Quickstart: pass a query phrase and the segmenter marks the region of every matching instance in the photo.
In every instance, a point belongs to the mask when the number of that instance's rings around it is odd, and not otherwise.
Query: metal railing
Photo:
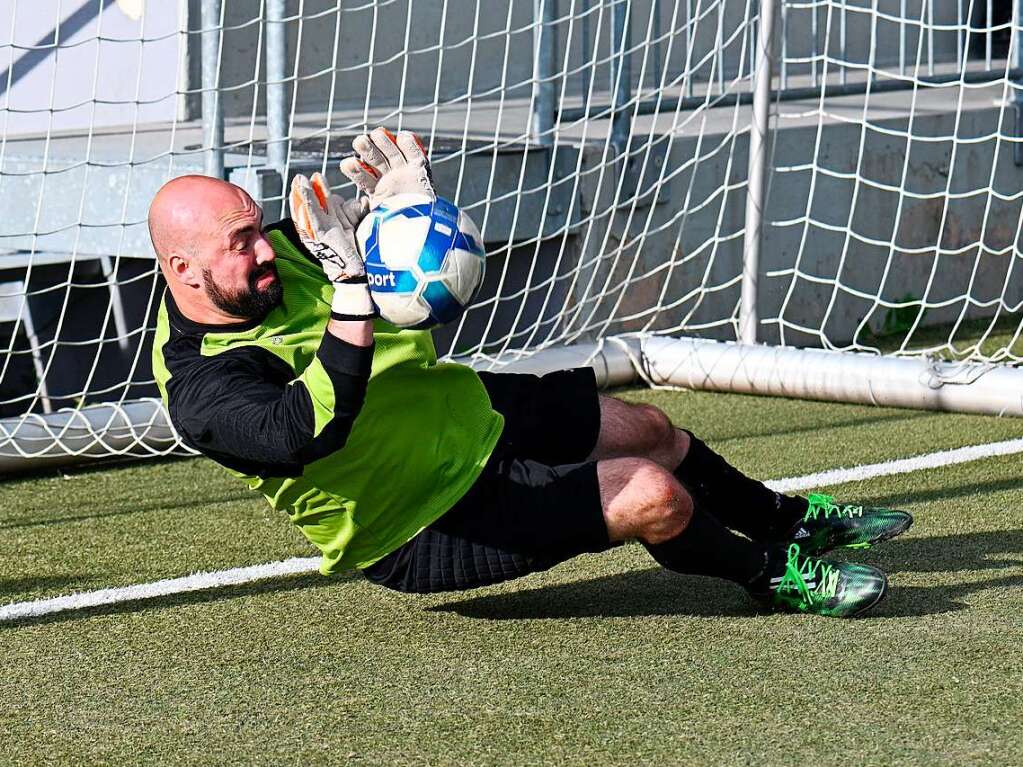
[[[825,98],[907,90],[922,85],[940,85],[961,81],[969,85],[998,80],[1007,75],[1004,64],[1009,51],[1001,51],[1002,59],[995,59],[996,43],[1009,36],[1010,22],[993,26],[973,27],[964,20],[967,10],[985,5],[988,20],[993,16],[994,0],[957,0],[957,25],[937,25],[946,35],[956,34],[954,57],[951,50],[942,56],[935,46],[934,0],[925,0],[923,18],[917,21],[906,16],[907,0],[900,0],[902,18],[889,22],[899,26],[898,55],[878,66],[868,61],[852,62],[848,58],[851,47],[846,22],[847,14],[866,12],[869,8],[819,0],[775,0],[767,5],[781,12],[781,29],[775,42],[777,87],[772,89],[772,99],[779,101],[803,100],[821,96]],[[633,110],[636,115],[711,107],[726,107],[753,102],[755,76],[749,64],[753,59],[762,9],[749,19],[749,56],[743,60],[741,71],[729,71],[723,47],[716,52],[713,70],[717,75],[703,82],[696,72],[684,77],[681,98],[642,99]],[[611,113],[618,115],[616,104],[630,103],[633,94],[597,104],[588,103],[588,88],[583,84],[583,106],[557,110],[557,122],[571,122]],[[790,56],[791,32],[786,21],[792,9],[812,9],[809,38],[812,47],[806,56]],[[826,53],[819,20],[821,8],[839,6],[837,47],[833,55]],[[651,45],[655,71],[659,71],[664,39],[659,33],[662,3],[654,3],[650,8],[655,17],[652,27],[658,31]],[[628,73],[635,50],[617,35],[613,66]],[[633,0],[606,0],[631,30]],[[549,54],[538,68],[538,79],[548,83],[558,76]],[[554,23],[559,0],[534,0],[546,9],[543,24]],[[1023,65],[1016,62],[1008,72],[1009,79],[1023,83]],[[916,54],[911,56],[909,41],[915,28],[921,37]],[[748,88],[726,88],[725,79],[747,83]],[[694,0],[685,0],[690,19],[696,11]],[[538,103],[537,111],[548,107]]]
[[[938,85],[960,81],[974,85],[1006,76],[999,49],[1009,35],[1010,23],[992,24],[993,16],[1005,6],[992,0],[956,0],[955,19],[946,25],[935,21],[935,0],[916,0],[919,18],[909,15],[909,0],[899,0],[899,14],[882,17],[886,25],[898,27],[897,54],[889,52],[880,61],[854,60],[853,47],[862,52],[866,41],[851,39],[849,18],[872,11],[871,7],[846,0],[773,0],[769,4],[751,2],[742,43],[748,51],[740,56],[720,45],[703,71],[664,71],[663,81],[680,82],[679,97],[633,100],[639,83],[633,82],[632,58],[639,52],[632,42],[635,0],[576,0],[583,58],[594,56],[590,25],[593,8],[610,9],[610,79],[605,88],[591,89],[592,68],[579,71],[581,106],[564,108],[556,103],[556,82],[563,74],[558,68],[559,31],[565,20],[558,13],[568,0],[535,0],[533,133],[535,141],[546,145],[557,124],[608,115],[614,124],[614,147],[623,152],[629,131],[628,116],[670,111],[753,103],[755,74],[752,66],[764,8],[773,8],[780,23],[775,25],[774,60],[777,86],[772,88],[772,100],[784,101],[914,89],[919,85]],[[267,0],[264,4],[266,79],[266,121],[270,167],[283,168],[287,155],[288,98],[286,11],[284,0]],[[218,67],[222,53],[223,0],[202,0],[202,112],[210,173],[223,174],[223,109],[218,88]],[[653,0],[650,5],[652,39],[646,45],[654,74],[662,71],[666,38],[675,32],[683,35],[683,47],[692,46],[697,31],[694,20],[717,12],[718,42],[728,0],[706,3],[695,0],[675,0],[686,5],[682,28],[663,33],[663,15],[671,0]],[[1023,62],[1017,49],[1008,77],[1023,84]],[[943,51],[936,45],[935,34],[957,39]],[[986,25],[974,26],[968,17],[983,9]],[[593,91],[607,93],[607,101],[590,103]],[[795,50],[795,39],[811,44],[803,54]],[[803,22],[797,26],[791,20],[798,14]]]

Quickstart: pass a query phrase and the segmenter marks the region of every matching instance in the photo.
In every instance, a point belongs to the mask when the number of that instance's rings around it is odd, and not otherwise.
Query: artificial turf
[[[905,507],[917,516],[908,535],[855,557],[879,565],[891,574],[892,593],[869,617],[852,621],[758,613],[735,586],[659,571],[637,545],[578,559],[550,571],[476,592],[409,597],[374,587],[355,574],[332,579],[303,576],[68,613],[0,627],[0,763],[344,764],[1010,764],[1023,762],[1023,490],[1017,455],[830,488],[840,497]],[[211,462],[193,458],[10,480],[0,483],[0,604],[313,554],[286,521]],[[631,390],[622,396],[655,402],[751,474],[776,478],[1021,436],[1021,421],[725,395]]]

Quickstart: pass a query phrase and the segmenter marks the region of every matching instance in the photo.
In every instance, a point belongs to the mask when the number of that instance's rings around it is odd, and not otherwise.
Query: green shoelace
[[[834,503],[834,499],[831,495],[811,493],[808,497],[809,506],[804,516],[804,521],[815,520],[821,515],[826,519],[833,514],[838,515],[844,515],[850,517],[863,516],[863,506],[848,505],[840,506]]]
[[[788,547],[785,573],[778,584],[776,591],[793,590],[798,591],[802,600],[798,609],[805,610],[814,604],[836,596],[840,571],[822,560],[805,558],[800,562],[800,550],[798,544],[793,543]],[[816,580],[815,586],[811,589],[806,580]]]

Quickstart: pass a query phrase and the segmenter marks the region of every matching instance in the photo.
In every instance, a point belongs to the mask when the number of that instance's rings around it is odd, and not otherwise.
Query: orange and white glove
[[[357,136],[353,141],[353,147],[358,156],[344,158],[341,162],[340,169],[368,199],[370,210],[374,209],[390,196],[410,193],[426,195],[431,199],[436,199],[429,162],[424,145],[414,133],[400,130],[396,135],[381,126],[368,133]]]
[[[311,180],[300,174],[292,179],[289,203],[292,218],[303,244],[318,261],[326,276],[334,284],[334,295],[331,306],[332,318],[340,320],[366,320],[378,315],[370,294],[363,260],[358,251],[355,235],[357,226],[367,212],[367,200],[345,200],[338,195],[331,193],[324,177],[319,173],[313,173]]]

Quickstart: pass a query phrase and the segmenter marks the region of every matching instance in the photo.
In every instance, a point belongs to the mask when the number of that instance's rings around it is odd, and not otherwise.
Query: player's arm
[[[173,374],[168,384],[168,396],[173,421],[188,444],[230,468],[262,476],[299,476],[305,466],[343,447],[364,400],[372,362],[372,346],[350,343],[327,331],[314,358],[298,378],[288,381],[290,369],[270,352],[257,346],[245,346],[199,360],[186,370]]]
[[[363,403],[372,362],[373,341],[372,320],[377,313],[369,292],[363,262],[356,248],[354,231],[366,209],[366,202],[346,201],[330,192],[323,175],[314,174],[311,180],[301,175],[294,178],[289,199],[293,221],[305,247],[318,261],[334,287],[330,318],[316,355],[295,381],[286,381],[272,353],[251,346],[226,352],[197,366],[186,379],[175,382],[176,415],[187,438],[201,451],[242,472],[266,475],[300,475],[302,467],[343,447]]]
[[[298,460],[303,466],[343,447],[364,399],[372,362],[373,336],[372,320],[377,314],[368,287],[363,260],[357,249],[355,230],[368,208],[364,200],[346,200],[332,193],[323,176],[316,172],[310,180],[299,173],[292,181],[289,201],[293,222],[306,249],[315,257],[334,288],[330,318],[315,359],[291,385],[282,402],[296,399],[293,423],[299,428],[290,430],[284,444],[286,461]]]

